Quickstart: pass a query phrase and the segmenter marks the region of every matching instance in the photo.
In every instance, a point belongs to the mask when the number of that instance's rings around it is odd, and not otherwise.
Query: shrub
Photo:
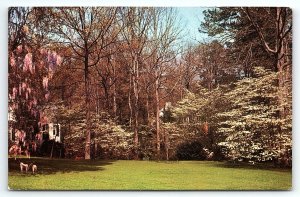
[[[176,153],[177,158],[180,160],[205,160],[206,158],[206,154],[204,150],[203,151],[203,146],[201,142],[199,141],[194,141],[190,142],[182,143],[182,144],[178,146]]]

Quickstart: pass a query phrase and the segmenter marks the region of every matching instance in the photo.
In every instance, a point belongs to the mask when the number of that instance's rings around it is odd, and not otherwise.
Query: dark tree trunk
[[[156,107],[156,143],[157,155],[157,159],[160,159],[160,120],[159,115],[160,111],[159,104],[159,80],[158,71],[156,71],[156,75],[155,88]]]
[[[135,154],[136,160],[138,157],[138,145],[139,141],[138,136],[138,115],[139,109],[138,105],[139,97],[138,83],[139,73],[139,67],[136,55],[135,55],[133,63],[133,80],[134,98],[135,96],[134,103],[134,138]]]
[[[84,66],[85,86],[85,95],[86,113],[86,131],[85,136],[86,134],[85,147],[85,159],[91,159],[91,157],[90,152],[91,154],[90,147],[91,142],[90,129],[90,90],[89,83],[90,85],[89,72],[89,65],[88,61],[89,61],[87,49],[87,43],[84,45],[86,46]]]

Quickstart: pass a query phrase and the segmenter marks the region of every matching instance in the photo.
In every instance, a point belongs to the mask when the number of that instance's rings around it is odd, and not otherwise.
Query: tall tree
[[[80,61],[80,66],[75,68],[83,71],[84,88],[86,111],[86,116],[85,147],[85,159],[90,159],[91,131],[89,127],[91,123],[91,116],[90,118],[91,110],[91,80],[90,69],[98,64],[101,59],[108,54],[102,52],[116,40],[112,39],[107,39],[107,37],[116,38],[118,33],[110,31],[116,22],[117,8],[74,7],[76,8],[52,8],[51,12],[53,19],[52,30],[54,42],[59,38],[58,42],[62,42],[72,48],[74,54],[73,59]]]
[[[245,120],[236,119],[235,123],[230,124],[234,130],[229,138],[238,145],[243,146],[243,144],[238,142],[244,141],[235,137],[243,137],[235,132],[240,129],[245,129],[244,137],[247,136],[255,143],[261,140],[267,142],[272,139],[272,135],[285,135],[288,144],[291,137],[291,58],[292,14],[291,9],[283,7],[264,8],[218,8],[209,10],[205,12],[205,21],[201,25],[202,30],[212,36],[217,36],[221,39],[225,39],[224,44],[230,52],[231,59],[237,59],[232,62],[234,67],[238,71],[239,78],[248,78],[244,80],[241,80],[233,91],[235,93],[242,91],[245,97],[236,95],[232,96],[238,100],[235,104],[247,108],[248,110],[245,116],[236,108],[229,113],[231,118],[234,113]],[[253,128],[250,122],[259,116],[264,122],[256,121],[255,128],[261,127],[266,133]],[[275,73],[270,73],[270,71],[262,71],[258,74],[254,68],[260,66],[271,70]],[[274,152],[278,149],[274,144],[269,146]],[[247,93],[243,92],[243,84],[247,84]],[[272,124],[267,120],[270,116],[274,118]],[[245,154],[251,149],[243,147]],[[260,105],[264,102],[267,108],[266,110]],[[277,96],[273,93],[277,86]],[[250,84],[247,82],[255,83],[255,87]],[[277,143],[283,146],[283,141]],[[278,138],[272,141],[281,141]],[[268,93],[261,92],[262,89]],[[264,155],[271,155],[265,152]],[[260,147],[259,150],[265,150]],[[273,77],[277,76],[277,80]],[[273,106],[278,104],[278,107]]]
[[[222,38],[227,38],[226,43],[233,53],[239,53],[235,55],[237,61],[235,67],[243,66],[243,73],[238,73],[243,77],[251,77],[253,72],[252,69],[255,65],[263,66],[272,70],[278,73],[278,99],[280,107],[279,112],[282,117],[286,116],[290,116],[291,110],[291,106],[289,103],[289,95],[291,91],[290,86],[291,80],[292,64],[291,60],[292,42],[292,9],[285,7],[243,8],[217,8],[209,10],[205,12],[205,21],[201,25],[201,30],[203,30],[211,36],[218,36]]]
[[[37,16],[35,8],[17,8],[13,7],[9,9],[8,27],[9,31],[9,76],[8,80],[9,86],[9,105],[10,113],[13,113],[16,120],[15,125],[15,129],[22,129],[27,132],[29,128],[33,128],[38,132],[39,110],[39,106],[43,106],[49,99],[49,93],[48,82],[52,75],[56,66],[60,64],[62,59],[57,53],[49,48],[47,50],[45,45],[48,41],[44,34],[39,31],[40,30],[37,24],[41,23],[42,19]]]
[[[160,96],[160,91],[163,87],[163,79],[167,74],[171,67],[171,61],[175,59],[175,58],[178,53],[178,48],[175,46],[178,39],[181,31],[177,23],[176,10],[171,8],[152,8],[152,18],[153,16],[152,25],[151,48],[152,54],[152,60],[151,64],[154,69],[155,77],[155,84],[156,122],[156,145],[157,157],[160,158],[160,145],[161,141],[160,122],[160,109],[161,105]]]
[[[133,106],[133,121],[134,139],[134,143],[136,150],[136,158],[138,155],[137,151],[139,143],[138,131],[139,121],[139,106],[140,84],[140,77],[141,63],[143,60],[143,53],[145,49],[146,44],[148,40],[147,39],[150,21],[151,17],[149,13],[149,8],[139,8],[133,7],[131,8],[122,8],[122,16],[125,27],[123,30],[122,35],[126,44],[126,48],[130,55],[130,79],[129,83],[130,87],[132,86],[134,99]],[[131,96],[129,90],[129,106],[132,112],[131,103]]]
[[[275,8],[258,9],[243,8],[243,10],[247,16],[247,17],[255,29],[264,48],[267,52],[271,54],[275,57],[274,65],[274,70],[278,72],[278,85],[279,87],[278,92],[278,96],[279,104],[281,107],[280,112],[281,116],[286,116],[288,112],[289,108],[285,103],[286,103],[288,97],[288,93],[287,82],[291,80],[291,46],[292,16],[292,12],[290,8],[282,7]],[[267,14],[269,17],[268,23],[272,26],[274,31],[272,38],[269,43],[267,39],[268,29],[266,28],[266,24],[258,24],[258,17]]]

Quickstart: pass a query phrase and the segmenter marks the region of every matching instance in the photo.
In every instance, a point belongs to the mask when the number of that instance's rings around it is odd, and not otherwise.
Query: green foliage
[[[239,23],[240,17],[240,8],[225,7],[223,8],[216,8],[208,9],[203,12],[205,19],[204,17],[204,22],[201,23],[201,27],[200,31],[206,33],[210,36],[214,37],[218,37],[226,40],[230,40],[234,36],[234,32],[237,31]]]

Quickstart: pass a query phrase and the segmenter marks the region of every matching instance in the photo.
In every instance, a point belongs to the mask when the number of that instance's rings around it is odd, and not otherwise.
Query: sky
[[[205,20],[204,19],[203,10],[207,9],[207,7],[179,7],[177,8],[178,12],[178,17],[181,18],[182,23],[181,24],[185,34],[186,34],[186,37],[183,39],[186,39],[191,42],[194,43],[202,41],[207,38],[207,35],[199,32],[198,29],[200,27],[201,21]]]

